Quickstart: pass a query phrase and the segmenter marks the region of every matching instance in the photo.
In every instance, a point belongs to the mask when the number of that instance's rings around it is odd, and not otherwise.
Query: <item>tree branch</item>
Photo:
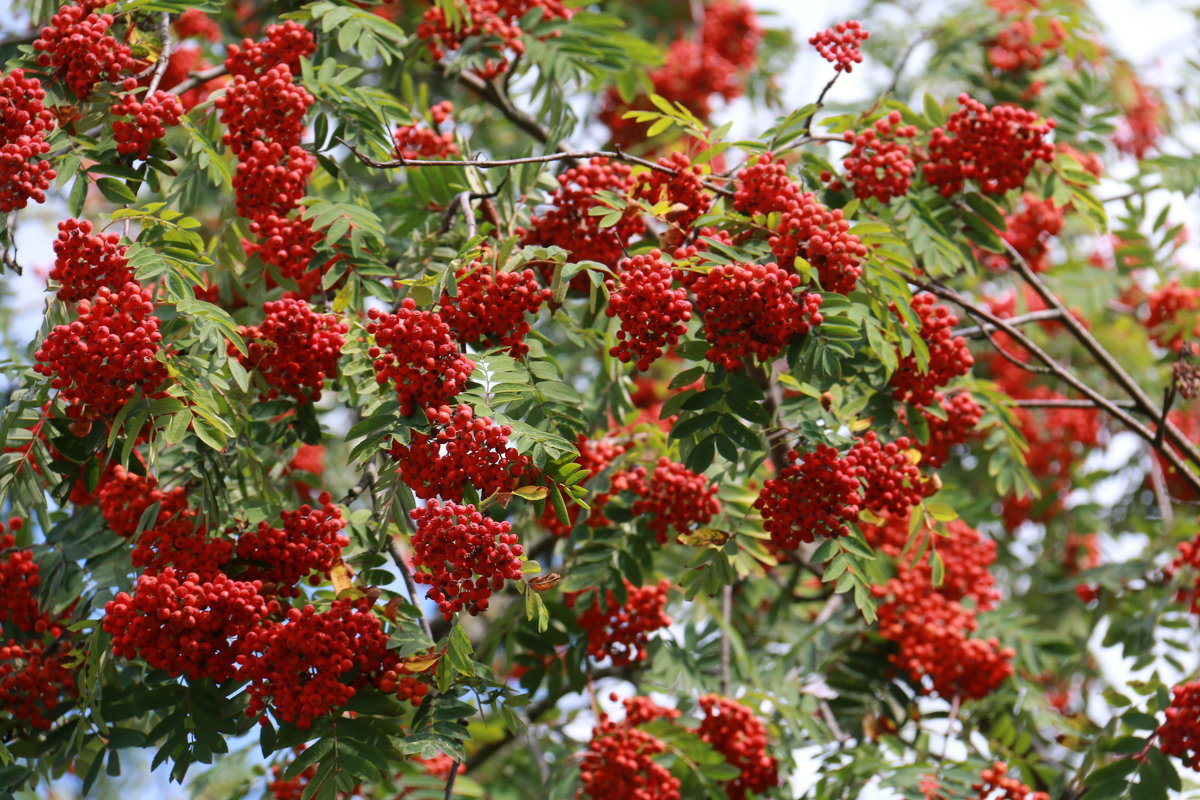
[[[1056,309],[1048,309],[1029,312],[1025,314],[1007,318],[1009,325],[1020,326],[1035,322],[1058,320],[1063,314]],[[978,338],[984,336],[989,332],[996,330],[994,326],[984,325],[978,325],[953,330],[951,336],[961,336],[965,338]]]
[[[169,90],[171,94],[181,95],[203,84],[227,74],[227,68],[222,64],[206,70],[191,73],[190,77]]]

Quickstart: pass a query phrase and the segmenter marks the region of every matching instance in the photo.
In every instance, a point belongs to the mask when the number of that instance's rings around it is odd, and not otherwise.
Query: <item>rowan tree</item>
[[[1186,268],[1180,197],[1200,190],[1200,162],[1178,133],[1195,112],[1196,83],[1154,86],[1118,55],[1084,0],[987,0],[911,17],[878,0],[793,37],[747,1],[479,0],[252,2],[22,0],[30,28],[0,44],[0,244],[8,273],[33,267],[16,248],[16,226],[53,216],[41,331],[7,352],[0,469],[0,794],[35,791],[72,774],[86,796],[146,750],[154,767],[210,796],[296,798],[843,798],[873,789],[912,800],[1167,797],[1200,765],[1200,680],[1193,652],[1200,595],[1200,350],[1200,284]],[[799,109],[782,100],[800,53],[819,88]],[[1141,677],[1126,687],[1104,672],[1097,644],[1130,661]]]

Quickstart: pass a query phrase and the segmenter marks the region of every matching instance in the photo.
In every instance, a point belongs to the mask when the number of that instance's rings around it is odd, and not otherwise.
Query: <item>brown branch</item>
[[[811,133],[812,125],[817,112],[823,108],[826,95],[832,88],[842,73],[838,70],[826,85],[822,89],[815,104],[814,110],[805,120],[803,132],[803,136],[807,138]]]
[[[1023,370],[1036,374],[1049,374],[1053,371],[1048,367],[1033,365],[1020,359],[1006,350],[992,335],[992,330],[986,325],[977,326],[977,328],[999,354],[1008,361]]]
[[[1035,322],[1058,320],[1063,315],[1056,309],[1046,309],[1030,312],[1025,314],[1007,318],[1010,325],[1019,326]],[[953,330],[951,336],[961,336],[965,338],[977,338],[985,335],[996,328],[984,325],[978,325]]]
[[[170,93],[177,95],[181,95],[203,84],[227,74],[227,68],[222,64],[206,70],[199,71],[191,73],[189,78],[183,81],[171,89]]]
[[[1056,361],[1020,330],[954,291],[937,283],[923,280],[893,267],[895,271],[911,284],[951,302],[1007,334],[1051,370],[1055,376],[1089,399],[1099,408],[1152,446],[1155,440],[1155,433],[1137,420],[1123,407],[1106,398]],[[1200,492],[1200,475],[1188,468],[1186,462],[1173,448],[1164,446],[1155,450],[1180,472],[1193,490]],[[1135,409],[1154,419],[1162,413],[1151,403],[1144,403],[1135,398]],[[1046,303],[1063,311],[1063,321],[1081,327],[1051,293]],[[1112,357],[1100,348],[1110,362]]]
[[[429,623],[420,611],[419,599],[416,586],[403,554],[395,537],[389,536],[389,543],[388,548],[389,554],[400,572],[413,605],[419,611],[419,621],[423,631],[432,641],[436,641]]]
[[[1091,400],[1059,398],[1049,399],[1028,399],[1018,398],[1013,401],[1014,406],[1029,408],[1048,408],[1081,409],[1098,408],[1097,404]],[[1133,404],[1128,401],[1118,401],[1108,400],[1112,405],[1129,410],[1136,410]]]
[[[1164,429],[1165,438],[1181,452],[1188,461],[1200,467],[1200,449],[1185,436],[1180,429],[1166,418],[1166,412],[1157,405],[1140,385],[1099,342],[1085,326],[1069,312],[1062,302],[1035,273],[1020,252],[1006,241],[1001,240],[1010,257],[1010,263],[1027,283],[1031,286],[1049,308],[1062,312],[1061,320],[1065,326],[1096,361],[1133,400],[1142,412],[1152,419],[1161,420],[1160,427]],[[1188,482],[1200,492],[1200,478],[1180,459],[1180,463],[1172,465],[1187,474]],[[1174,451],[1169,448],[1157,448],[1166,455],[1169,451],[1174,456]]]

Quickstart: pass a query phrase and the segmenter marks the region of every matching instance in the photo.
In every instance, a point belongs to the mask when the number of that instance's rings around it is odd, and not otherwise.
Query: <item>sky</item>
[[[1180,68],[1184,58],[1195,55],[1195,19],[1174,0],[1091,0],[1091,5],[1101,17],[1118,51],[1141,69],[1150,83],[1156,74],[1167,75]],[[21,263],[29,267],[24,277],[8,280],[19,314],[15,328],[9,333],[19,345],[34,336],[42,318],[44,275],[53,258],[54,223],[68,216],[63,201],[53,198],[43,205],[24,210],[18,236]],[[776,13],[772,27],[791,27],[798,42],[804,42],[815,32],[841,19],[847,4],[830,0],[753,0],[757,9]],[[781,79],[788,105],[799,106],[814,99],[828,77],[828,64],[802,45],[794,65]],[[171,800],[188,796],[179,787],[169,784],[162,775],[155,775],[120,793],[126,797]],[[1102,650],[1097,643],[1096,652],[1109,680],[1117,686],[1135,677],[1115,652]],[[831,100],[848,101],[859,98],[850,79],[861,72],[842,77]],[[730,118],[745,120],[743,134],[751,134],[761,121],[746,113],[747,107],[736,104],[727,112]],[[1200,209],[1193,201],[1183,219],[1196,232]],[[922,13],[931,17],[948,4],[934,0],[922,4]],[[7,6],[0,8],[0,29],[13,30],[14,24]],[[868,788],[860,795],[866,800],[888,798],[887,794]],[[797,794],[806,788],[801,768],[791,783]],[[58,785],[56,798],[72,797],[70,781]],[[571,727],[571,733],[586,738],[588,725],[584,721]],[[918,48],[910,69],[917,72],[924,54]],[[956,754],[953,746],[947,753],[953,759]],[[1200,265],[1193,252],[1191,263]]]

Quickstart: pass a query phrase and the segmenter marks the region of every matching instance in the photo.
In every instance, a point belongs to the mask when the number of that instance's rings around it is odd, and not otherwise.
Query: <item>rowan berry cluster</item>
[[[127,659],[140,658],[152,667],[162,669],[172,676],[184,676],[192,680],[207,678],[219,683],[235,677],[242,639],[277,609],[277,604],[270,604],[260,595],[261,582],[234,581],[221,572],[204,581],[195,573],[188,574],[169,567],[160,572],[143,574],[138,580],[134,596],[121,592],[105,606],[103,629],[112,636],[114,654]]]
[[[244,580],[255,580],[262,583],[266,595],[273,589],[281,596],[298,596],[297,584],[307,576],[314,585],[327,578],[350,540],[342,532],[346,524],[339,507],[333,504],[329,493],[322,493],[318,499],[318,508],[305,504],[296,510],[286,510],[281,513],[281,527],[276,528],[263,521],[254,529],[243,533],[237,538],[236,555],[250,567],[238,577]]]
[[[205,39],[214,44],[221,40],[222,34],[219,24],[201,9],[192,8],[179,15],[172,24],[175,34],[182,39],[194,38]],[[231,49],[237,45],[231,45]]]
[[[982,770],[980,775],[981,781],[972,785],[972,789],[978,793],[973,800],[1050,800],[1050,795],[1046,792],[1034,791],[1016,778],[1008,777],[1008,765],[1004,762],[995,762],[993,766]]]
[[[317,402],[321,397],[325,379],[337,374],[337,366],[348,325],[333,314],[317,314],[305,300],[286,298],[267,302],[263,306],[265,318],[262,325],[238,328],[246,342],[247,352],[244,356],[230,342],[229,351],[245,368],[258,370],[270,388],[259,397],[266,401],[286,394],[299,403]]]
[[[932,468],[942,467],[949,459],[951,450],[954,446],[965,443],[984,414],[982,407],[977,403],[969,392],[961,391],[946,395],[940,392],[935,393],[934,400],[941,407],[944,418],[924,410],[920,412],[926,423],[929,433],[927,442],[915,445],[922,455],[922,464]]]
[[[775,234],[770,237],[769,244],[777,261],[786,268],[794,265],[798,257],[803,258],[816,269],[822,289],[846,295],[853,291],[862,272],[862,261],[868,252],[859,237],[849,232],[850,224],[845,218],[841,209],[829,210],[810,193],[803,193],[798,200],[788,203]]]
[[[815,47],[822,58],[835,65],[835,71],[852,72],[854,64],[862,63],[861,43],[869,38],[870,34],[862,28],[861,22],[854,20],[848,20],[819,32],[809,39],[809,44]]]
[[[685,289],[672,289],[673,277],[672,265],[663,259],[661,250],[654,251],[624,259],[618,265],[618,281],[610,279],[605,282],[610,295],[606,316],[620,318],[620,327],[617,334],[618,344],[610,348],[610,355],[627,364],[636,357],[636,369],[645,371],[687,332],[687,323],[692,317],[692,308]]]
[[[847,457],[861,468],[864,479],[863,505],[878,513],[889,512],[904,515],[911,508],[937,489],[932,482],[924,481],[909,452],[912,443],[906,436],[885,444],[870,430],[852,447]]]
[[[781,213],[800,200],[803,191],[790,179],[785,162],[775,160],[773,153],[763,153],[738,172],[733,203],[735,210],[750,216],[768,215],[773,212]]]
[[[7,555],[0,563],[0,592],[5,597],[6,605],[0,620],[10,623],[24,633],[44,633],[51,625],[48,617],[42,614],[36,596],[37,587],[41,584],[40,570],[29,549],[15,549],[16,538],[14,534],[23,527],[23,522],[19,517],[8,521],[8,532],[0,525],[0,551],[7,551]]]
[[[26,77],[23,70],[15,69],[0,79],[0,213],[7,213],[25,207],[31,199],[36,203],[44,202],[46,190],[57,174],[50,162],[39,159],[51,150],[45,136],[54,128],[54,116],[44,106],[45,92],[36,78]]]
[[[935,587],[929,549],[924,551],[919,562],[910,557],[907,563],[898,564],[897,575],[884,586],[872,586],[872,594],[886,601],[879,606],[879,634],[899,647],[890,659],[916,682],[929,678],[923,688],[944,697],[981,698],[989,694],[1012,673],[1013,650],[1001,647],[994,638],[983,640],[969,637],[977,628],[976,610],[993,609],[998,598],[989,568],[995,559],[996,545],[965,524],[958,521],[946,528],[947,537],[937,537],[928,548],[937,551],[944,565],[944,581]],[[864,527],[867,540],[887,554],[898,555],[906,545],[907,516],[896,514],[882,528]],[[962,601],[969,598],[974,602],[974,609],[963,606]],[[934,531],[922,530],[918,535],[934,537]]]
[[[1186,682],[1172,688],[1170,705],[1165,711],[1165,721],[1155,730],[1159,749],[1166,755],[1180,758],[1188,768],[1200,771],[1200,682]]]
[[[1059,19],[1052,17],[1048,21],[1047,34],[1040,37],[1034,20],[1027,18],[1014,20],[1009,26],[998,33],[995,38],[985,44],[987,48],[987,58],[992,67],[1002,72],[1023,72],[1035,70],[1042,66],[1048,54],[1061,48],[1067,32]]]
[[[469,405],[458,405],[452,409],[447,406],[426,408],[426,414],[434,427],[430,435],[411,431],[409,444],[394,442],[389,454],[397,463],[401,477],[417,496],[424,499],[439,498],[461,504],[467,484],[474,486],[484,496],[513,490],[521,474],[529,467],[530,461],[508,444],[512,429],[509,425],[497,425],[487,416],[476,417]]]
[[[107,32],[115,20],[111,14],[98,14],[93,11],[106,4],[97,0],[82,0],[77,5],[63,5],[51,18],[49,26],[43,28],[33,44],[39,66],[53,69],[56,79],[62,82],[81,100],[86,100],[101,81],[116,82],[122,72],[135,64],[130,47],[117,40]]]
[[[580,433],[577,438],[577,447],[579,455],[574,462],[590,472],[579,485],[584,485],[601,472],[608,468],[613,461],[627,451],[627,445],[609,437],[597,439],[591,439]],[[539,523],[553,535],[559,538],[566,538],[581,514],[581,508],[573,503],[568,506],[569,523],[565,524],[560,521],[551,504],[547,504]],[[600,503],[595,504],[598,511]]]
[[[725,264],[691,278],[691,288],[695,295],[695,308],[702,320],[704,336],[710,346],[705,358],[731,372],[740,371],[745,360],[753,358],[766,362],[778,356],[789,343],[821,323],[821,295],[813,292],[796,293],[801,283],[800,277],[772,263],[764,264]]]
[[[680,800],[681,782],[665,767],[654,760],[654,756],[666,751],[666,746],[661,740],[625,722],[617,723],[603,715],[599,723],[594,729],[586,751],[580,759],[580,778],[582,786],[575,797],[602,800],[610,798],[627,798],[631,800]]]
[[[822,180],[830,181],[830,188],[836,191],[847,185],[860,200],[872,197],[885,204],[907,193],[915,170],[911,147],[897,140],[916,136],[918,130],[912,125],[901,125],[901,114],[896,110],[874,122],[873,127],[859,133],[847,131],[843,138],[853,145],[843,161],[844,175],[834,181],[828,173],[822,173]]]
[[[152,142],[165,136],[167,127],[179,124],[184,111],[181,101],[177,96],[166,91],[157,90],[153,93],[140,98],[132,94],[125,95],[111,110],[115,116],[130,116],[131,120],[115,120],[112,126],[118,152],[122,154],[134,154],[136,159],[147,159]]]
[[[408,701],[413,707],[419,707],[431,689],[430,684],[410,675],[400,674],[393,668],[389,668],[381,672],[377,685],[380,690],[389,694],[394,694],[402,702]]]
[[[776,547],[793,550],[803,542],[813,542],[816,536],[835,537],[849,535],[848,522],[857,517],[862,507],[861,468],[848,457],[842,457],[835,448],[822,444],[802,456],[795,450],[787,452],[788,465],[782,469],[779,476],[767,480],[754,504],[763,516],[765,529]]]
[[[397,157],[404,159],[449,159],[461,154],[455,142],[453,132],[439,132],[436,127],[414,124],[398,126],[393,137],[395,145],[394,152]],[[434,126],[440,125],[448,119],[453,111],[453,104],[449,101],[443,101],[432,106],[429,111]]]
[[[266,27],[263,40],[257,41],[247,38],[240,44],[229,44],[225,66],[231,75],[252,78],[262,75],[278,64],[285,66],[295,75],[299,70],[301,57],[312,55],[315,50],[314,36],[298,22],[290,20]]]
[[[1026,463],[1031,472],[1041,480],[1052,479],[1057,491],[1065,489],[1069,482],[1069,475],[1074,464],[1079,460],[1084,448],[1096,445],[1099,441],[1102,424],[1099,410],[1094,408],[1047,408],[1035,409],[1020,407],[1015,410],[1022,433],[1029,445]],[[1026,392],[1024,396],[1038,399],[1065,399],[1065,395],[1037,385]]]
[[[51,384],[67,406],[66,414],[75,420],[115,415],[138,388],[147,396],[153,396],[166,376],[165,365],[156,359],[162,337],[148,290],[130,281],[116,291],[100,285],[94,300],[80,300],[76,307],[79,316],[74,322],[53,328],[36,352],[34,371],[51,379]]]
[[[129,538],[136,534],[141,520],[147,509],[159,503],[159,513],[149,523],[148,527],[153,527],[160,522],[165,522],[184,510],[187,504],[184,487],[177,487],[166,493],[159,489],[157,479],[152,476],[142,476],[129,471],[117,464],[100,483],[97,490],[97,497],[100,513],[111,530],[119,536]]]
[[[1034,112],[1015,106],[1004,104],[989,108],[964,93],[957,97],[961,108],[950,116],[945,126],[932,129],[929,145],[929,159],[923,164],[924,178],[947,198],[961,191],[966,180],[973,180],[984,194],[1002,194],[1021,187],[1037,161],[1052,162],[1054,158],[1054,145],[1045,139],[1056,125],[1053,119],[1040,124]]]
[[[1170,282],[1150,292],[1147,298],[1148,315],[1143,323],[1150,332],[1151,339],[1158,345],[1177,351],[1182,347],[1185,338],[1200,338],[1200,304],[1200,288],[1182,285],[1174,277]]]
[[[631,240],[645,231],[645,221],[636,211],[636,206],[628,207],[614,226],[600,227],[601,216],[591,215],[591,211],[603,202],[596,197],[598,191],[608,191],[624,197],[633,187],[630,167],[622,163],[614,163],[603,157],[596,157],[586,163],[571,168],[558,176],[558,187],[547,202],[549,207],[544,214],[532,216],[529,229],[523,232],[522,243],[526,245],[558,246],[570,252],[575,261],[592,260],[614,269]]]
[[[673,175],[651,170],[639,175],[632,191],[632,196],[647,203],[652,207],[662,203],[667,204],[667,211],[662,216],[682,230],[689,230],[697,219],[706,213],[712,204],[712,198],[703,186],[703,174],[698,165],[693,165],[686,154],[676,151],[659,158],[657,163],[661,166],[674,171]]]
[[[703,122],[712,115],[712,97],[719,96],[728,101],[739,97],[743,92],[744,75],[756,65],[756,52],[764,34],[751,5],[740,0],[717,0],[705,8],[697,39],[677,38],[669,44],[664,65],[651,71],[648,76],[653,87],[651,93],[682,105]],[[639,96],[631,105],[624,102],[616,88],[611,88],[604,97],[598,119],[610,129],[612,142],[623,147],[644,144],[646,125],[624,117],[629,110],[655,110],[647,95]]]
[[[896,400],[918,406],[927,406],[935,403],[937,390],[957,377],[968,374],[975,361],[967,346],[965,338],[952,335],[958,319],[947,306],[938,305],[933,294],[923,293],[914,296],[909,304],[921,323],[919,336],[928,348],[928,362],[924,371],[920,368],[914,353],[900,357],[899,365],[890,379]]]
[[[247,717],[262,716],[269,704],[278,720],[308,729],[314,719],[346,704],[373,678],[380,665],[388,658],[387,638],[377,617],[370,612],[368,598],[334,600],[328,611],[318,613],[312,605],[289,609],[285,620],[246,633],[238,658],[239,678],[249,681]]]
[[[448,20],[442,6],[434,5],[424,13],[421,24],[416,29],[417,36],[425,41],[434,60],[440,60],[460,50],[465,42],[475,37],[499,39],[500,56],[494,59],[489,58],[478,72],[480,77],[489,80],[505,73],[510,65],[509,50],[515,57],[525,52],[525,44],[521,37],[526,33],[520,27],[521,19],[534,8],[540,8],[543,20],[568,20],[573,12],[564,6],[561,0],[464,0],[458,20]]]
[[[0,642],[0,710],[13,719],[22,721],[37,730],[50,730],[61,698],[76,695],[75,672],[64,664],[71,652],[53,651],[40,640],[32,640],[22,643],[10,639],[5,643]]]
[[[102,286],[116,291],[133,280],[133,272],[129,269],[126,254],[127,248],[119,243],[121,238],[115,233],[92,234],[93,225],[90,221],[71,218],[58,223],[58,235],[53,245],[56,260],[47,277],[60,283],[57,298],[65,302],[73,303],[93,297]]]
[[[595,589],[584,593],[584,597],[590,597],[591,603],[578,617],[578,624],[586,632],[588,640],[587,653],[596,660],[611,659],[613,666],[621,667],[646,659],[649,634],[671,625],[672,619],[663,612],[671,582],[666,578],[655,584],[640,588],[625,580],[627,599],[623,605],[617,603],[611,590],[607,591],[604,610],[600,609],[599,594]],[[568,605],[575,606],[577,596],[568,596]]]
[[[745,800],[747,793],[759,793],[767,791],[779,784],[778,763],[768,753],[768,740],[765,725],[749,708],[733,700],[712,694],[699,697],[699,703],[705,715],[696,731],[701,740],[711,745],[732,766],[740,770],[739,777],[722,784],[730,800]]]
[[[132,564],[149,572],[155,572],[171,566],[181,575],[194,574],[202,581],[209,581],[220,576],[233,554],[234,543],[228,539],[209,535],[205,526],[199,522],[197,512],[184,506],[181,501],[171,498],[171,502],[161,504],[157,520],[142,532],[131,555]]]
[[[407,297],[395,313],[384,313],[375,308],[369,309],[367,331],[374,339],[375,345],[368,350],[373,361],[377,382],[381,385],[392,384],[396,390],[402,415],[410,416],[419,408],[443,405],[463,390],[476,364],[462,355],[447,323],[435,312],[416,309],[416,302]]]
[[[258,236],[259,243],[243,242],[243,247],[288,278],[301,283],[300,294],[308,297],[320,286],[320,272],[308,268],[321,235],[313,231],[311,223],[298,217],[299,203],[316,160],[298,145],[305,128],[305,117],[315,98],[293,79],[299,67],[299,57],[311,54],[316,47],[311,33],[292,20],[280,25],[268,26],[262,42],[244,41],[241,47],[231,46],[225,64],[233,78],[224,96],[216,100],[221,122],[228,126],[222,142],[239,158],[234,183],[238,213],[250,220],[250,231]]]
[[[703,475],[698,475],[681,464],[672,462],[667,457],[660,457],[653,471],[648,478],[644,477],[632,487],[636,497],[631,509],[634,516],[647,519],[647,526],[654,535],[659,545],[666,544],[670,529],[682,535],[689,532],[693,526],[704,526],[720,511],[720,503],[716,496],[719,486],[710,483]]]
[[[412,516],[417,524],[412,541],[415,582],[430,586],[427,597],[437,603],[447,621],[457,612],[466,609],[472,616],[487,610],[491,594],[502,589],[506,580],[520,580],[522,576],[522,555],[524,551],[515,534],[511,533],[511,523],[493,520],[476,510],[475,506],[430,500],[425,507],[414,510]]]
[[[543,304],[551,300],[552,290],[540,286],[532,269],[519,272],[498,272],[489,264],[476,260],[456,271],[457,295],[452,297],[444,292],[440,299],[438,312],[460,344],[483,344],[506,347],[512,357],[520,357],[529,351],[523,340],[532,327],[525,315],[536,315]]]
[[[1049,255],[1053,238],[1061,232],[1065,223],[1064,208],[1056,206],[1052,199],[1043,199],[1029,191],[1022,194],[1022,207],[1020,211],[1006,217],[1006,229],[997,233],[1016,250],[1034,272],[1044,272],[1050,268]],[[1008,255],[989,254],[984,261],[992,269],[1002,269],[1010,267]]]
[[[1164,132],[1164,122],[1166,118],[1166,106],[1157,92],[1141,83],[1135,76],[1129,75],[1127,80],[1129,93],[1134,99],[1126,105],[1125,113],[1113,138],[1113,142],[1118,151],[1140,160],[1156,147]]]

